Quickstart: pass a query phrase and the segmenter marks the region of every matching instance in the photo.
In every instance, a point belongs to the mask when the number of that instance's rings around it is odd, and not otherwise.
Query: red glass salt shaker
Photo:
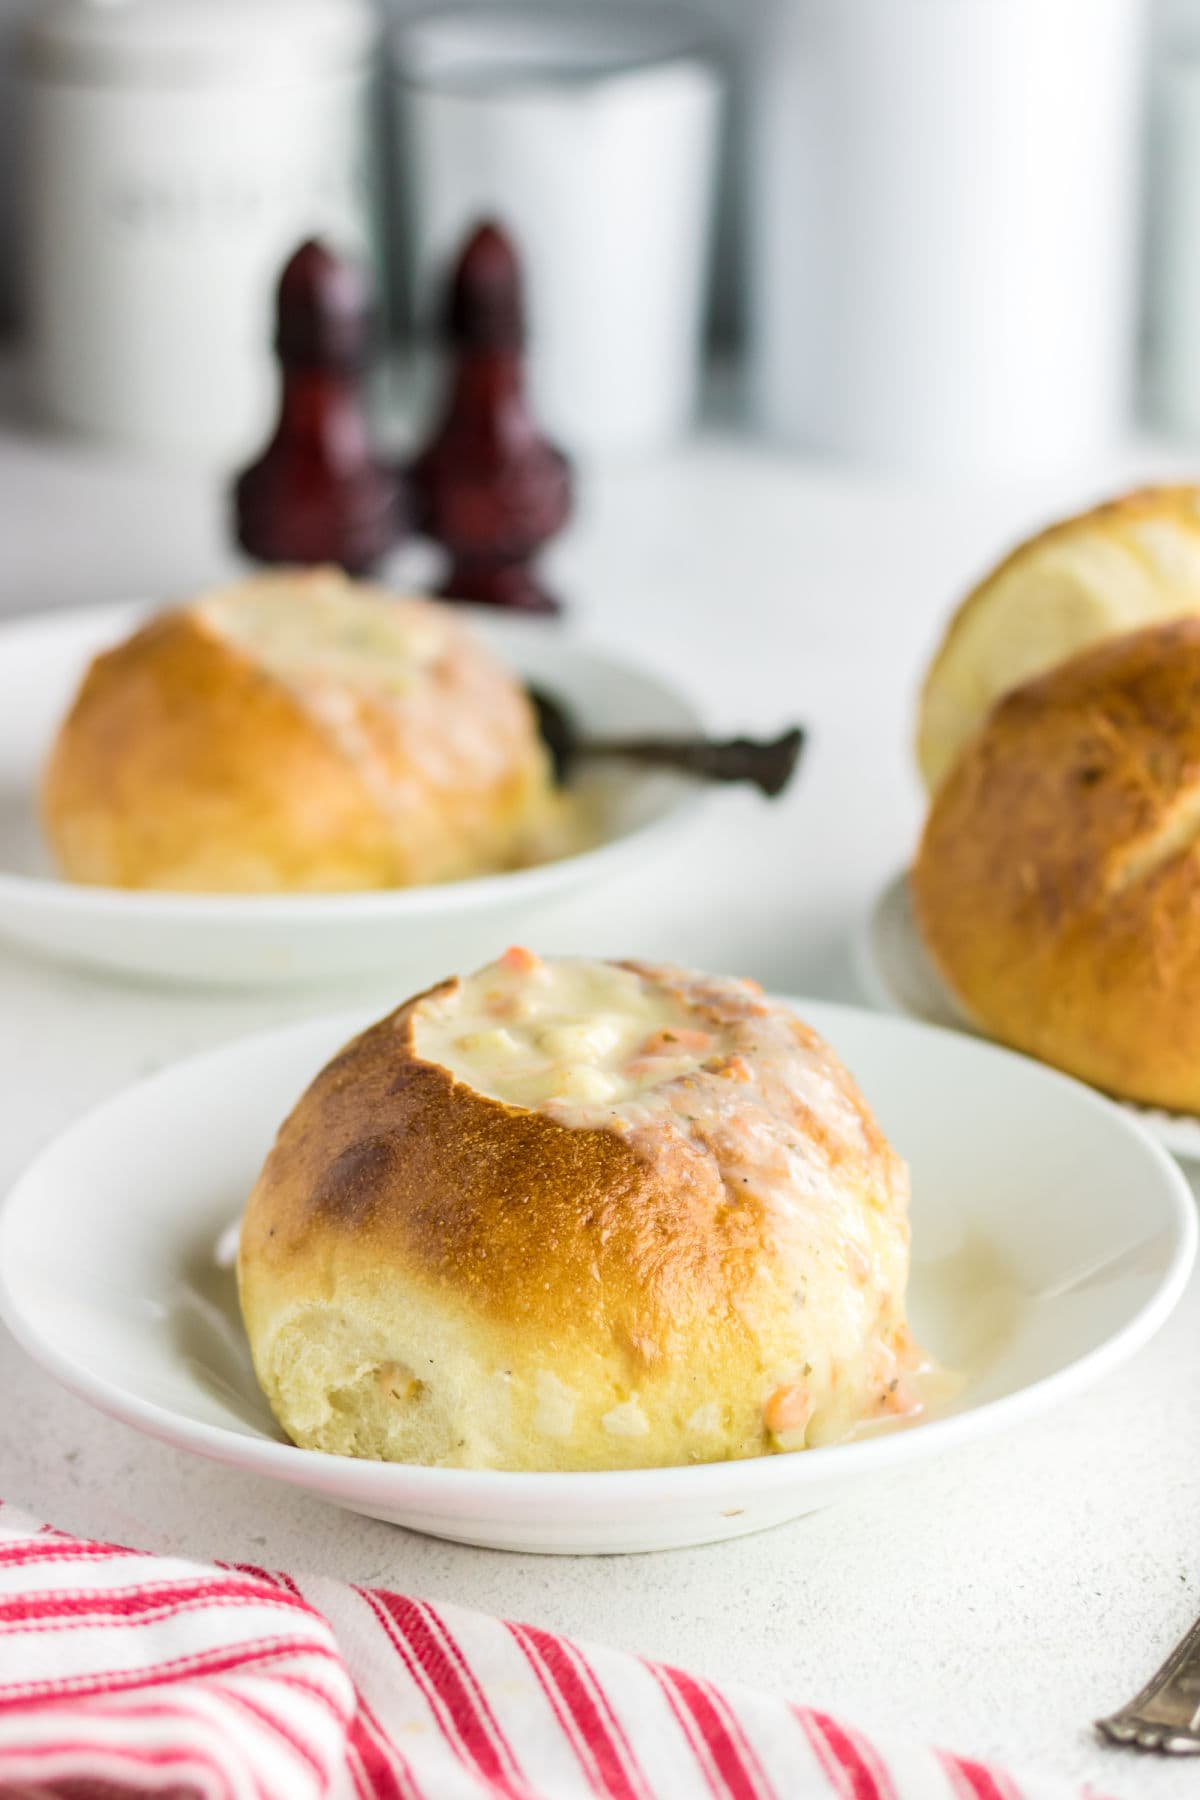
[[[362,396],[362,378],[370,348],[371,324],[370,290],[362,270],[309,240],[287,261],[278,286],[275,348],[281,371],[281,403],[277,427],[261,456],[237,478],[234,495],[237,540],[250,555],[265,563],[336,564],[353,574],[369,572],[404,535],[403,478],[373,455]]]
[[[496,224],[481,224],[468,239],[451,281],[444,333],[453,361],[446,411],[429,444],[410,466],[409,475],[418,528],[449,552],[450,569],[439,590],[442,596],[535,612],[556,612],[560,605],[541,585],[532,566],[539,549],[563,527],[571,508],[571,481],[567,459],[540,434],[526,397],[522,354],[525,334],[519,265],[512,243]]]

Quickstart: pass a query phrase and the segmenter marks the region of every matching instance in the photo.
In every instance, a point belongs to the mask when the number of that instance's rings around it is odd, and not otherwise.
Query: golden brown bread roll
[[[917,761],[928,790],[934,791],[995,702],[1004,693],[1102,638],[1172,617],[1200,614],[1200,487],[1181,485],[1138,490],[1051,526],[1015,549],[973,590],[955,612],[928,673],[920,701],[917,736]]]
[[[548,768],[528,698],[451,609],[352,581],[336,570],[266,573],[158,616],[91,665],[55,743],[43,781],[44,828],[64,875],[77,881],[127,887],[206,891],[328,890],[374,888],[449,880],[530,860],[553,807]]]
[[[918,1408],[915,1356],[903,1316],[908,1257],[907,1176],[846,1071],[815,1033],[749,984],[640,965],[542,960],[511,950],[498,964],[420,995],[353,1041],[318,1076],[283,1126],[248,1204],[238,1253],[241,1303],[259,1380],[284,1430],[301,1446],[386,1460],[507,1469],[594,1469],[707,1461],[803,1447]]]
[[[1200,620],[1185,619],[1109,639],[1001,699],[934,798],[911,878],[917,921],[936,964],[968,1012],[991,1034],[1118,1095],[1166,1108],[1200,1111]]]

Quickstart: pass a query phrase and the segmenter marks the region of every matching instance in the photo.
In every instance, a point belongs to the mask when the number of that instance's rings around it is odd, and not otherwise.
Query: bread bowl
[[[1102,638],[1173,617],[1200,614],[1200,489],[1192,484],[1140,489],[1059,522],[1021,544],[976,585],[954,613],[927,674],[920,700],[917,730],[917,760],[927,788],[934,792],[1000,695]]]
[[[44,829],[62,872],[70,880],[111,886],[218,892],[362,889],[447,881],[536,859],[557,805],[531,707],[522,689],[451,609],[421,599],[399,598],[330,569],[265,573],[163,613],[92,663],[55,741],[41,785]]]
[[[920,1410],[919,1360],[905,1324],[908,1176],[846,1070],[817,1035],[752,984],[634,963],[542,959],[516,949],[473,976],[441,982],[357,1037],[320,1073],[284,1123],[248,1203],[239,1244],[238,1291],[258,1379],[283,1429],[298,1445],[330,1452],[435,1465],[547,1470],[663,1466],[805,1448]]]
[[[1108,639],[1003,697],[933,798],[911,879],[916,920],[939,971],[968,1013],[991,1034],[1120,1096],[1168,1109],[1200,1111],[1200,621],[1189,617]]]

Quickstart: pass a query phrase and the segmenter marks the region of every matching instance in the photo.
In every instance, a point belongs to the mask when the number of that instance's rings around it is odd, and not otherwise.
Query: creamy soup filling
[[[285,685],[316,725],[356,769],[377,803],[409,830],[418,808],[429,830],[430,790],[476,797],[506,783],[523,784],[522,810],[500,866],[545,860],[586,842],[588,824],[551,794],[546,762],[538,746],[532,713],[519,685],[482,644],[433,601],[360,592],[342,578],[309,574],[291,585],[254,583],[214,594],[196,605],[199,622]],[[452,830],[467,844],[473,824],[470,815],[453,815]],[[467,848],[454,875],[475,872]],[[383,709],[390,726],[382,734],[373,708]],[[498,862],[490,850],[479,868],[492,868]]]
[[[576,959],[545,962],[517,948],[496,964],[464,982],[454,994],[421,1007],[416,1023],[415,1047],[422,1057],[442,1064],[475,1090],[510,1105],[557,1113],[565,1122],[592,1123],[591,1108],[603,1106],[607,1117],[630,1117],[630,1106],[730,1050],[730,1033],[714,1022],[701,1028],[693,1009],[631,968]]]
[[[828,1200],[828,1184],[817,1175],[840,1139],[863,1144],[869,1126],[844,1074],[821,1041],[786,1009],[766,1001],[754,982],[692,975],[686,971],[573,959],[545,961],[520,948],[423,1005],[414,1021],[414,1048],[423,1059],[441,1064],[473,1089],[505,1103],[548,1113],[569,1126],[612,1129],[648,1145],[669,1128],[714,1154],[728,1188],[753,1186],[757,1195],[787,1211],[807,1193]]]
[[[353,686],[404,694],[422,679],[446,648],[447,631],[433,608],[403,599],[388,601],[356,593],[340,580],[324,589],[309,578],[302,591],[290,595],[277,590],[233,589],[202,601],[197,610],[208,627],[251,654],[263,667],[283,680],[298,682],[317,677],[342,681]]]

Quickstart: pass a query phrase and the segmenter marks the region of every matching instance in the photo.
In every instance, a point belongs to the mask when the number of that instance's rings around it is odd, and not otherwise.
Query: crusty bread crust
[[[993,1035],[1114,1093],[1164,1108],[1200,1111],[1200,619],[1182,619],[1107,640],[1004,697],[934,798],[911,876],[919,928],[942,974],[967,1010]]]
[[[614,1131],[576,1128],[480,1094],[413,1052],[413,1016],[421,995],[348,1044],[318,1076],[282,1127],[248,1205],[238,1255],[241,1303],[259,1380],[282,1426],[297,1443],[326,1450],[400,1461],[533,1469],[641,1466],[752,1455],[776,1448],[764,1421],[764,1401],[777,1382],[808,1368],[846,1410],[846,1429],[871,1409],[871,1395],[855,1386],[865,1343],[902,1326],[908,1242],[903,1168],[833,1056],[829,1069],[856,1101],[861,1128],[835,1143],[813,1136],[813,1179],[829,1183],[821,1204],[861,1208],[874,1242],[868,1288],[849,1270],[809,1267],[763,1203],[730,1204],[710,1161],[682,1139],[650,1162]],[[821,1284],[839,1297],[831,1343]],[[859,1300],[842,1307],[846,1283]],[[829,1365],[841,1358],[843,1387]]]

